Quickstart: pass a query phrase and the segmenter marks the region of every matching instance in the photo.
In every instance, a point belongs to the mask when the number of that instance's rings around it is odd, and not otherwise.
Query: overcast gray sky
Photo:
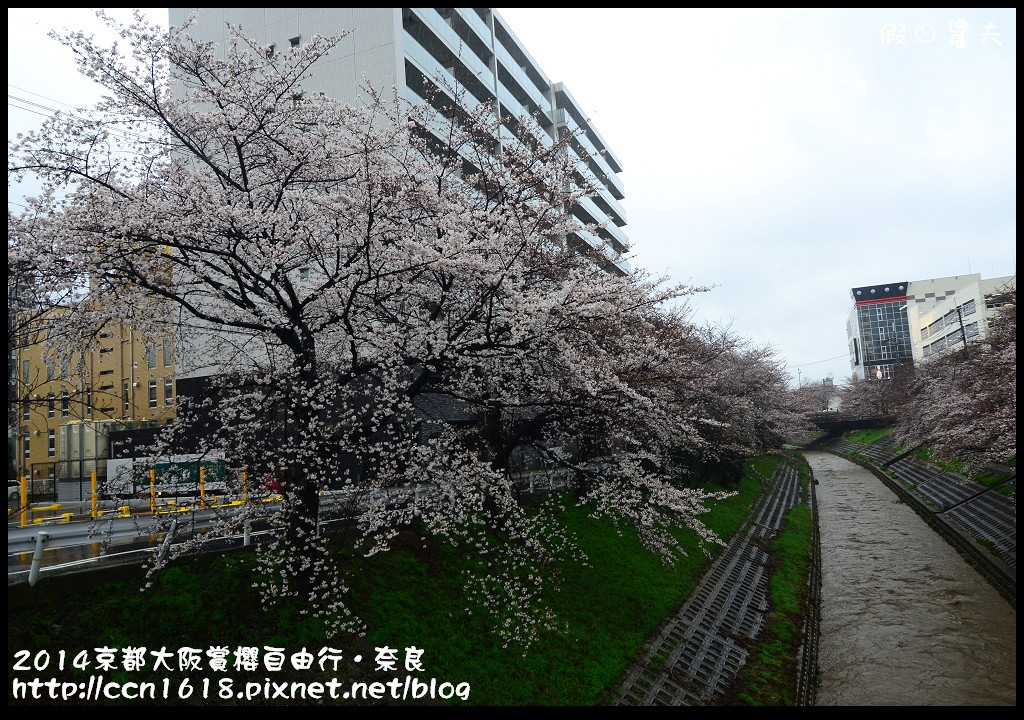
[[[736,10],[550,9],[499,9],[549,79],[565,83],[622,163],[633,262],[679,281],[716,287],[696,300],[697,318],[727,325],[760,344],[772,344],[795,379],[846,378],[850,373],[845,332],[850,287],[977,272],[985,278],[1015,274],[1016,188],[1016,10],[1008,9]],[[89,104],[96,94],[75,72],[70,55],[44,36],[51,27],[98,28],[89,10],[9,10],[9,94],[44,107],[9,99],[9,133],[40,123],[48,108]],[[154,13],[166,23],[166,9]]]

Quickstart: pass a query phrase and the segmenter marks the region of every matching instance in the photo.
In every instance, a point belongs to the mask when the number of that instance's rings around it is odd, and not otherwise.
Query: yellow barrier
[[[27,511],[28,503],[27,493],[28,483],[28,475],[23,475],[21,479],[20,496],[20,526],[24,527],[28,525]]]
[[[69,523],[74,513],[64,513],[59,515],[33,519],[33,524]]]
[[[184,506],[179,507],[168,504],[169,505],[160,506],[154,511],[153,515],[162,515],[189,512],[191,508]]]
[[[59,510],[63,506],[58,503],[52,503],[48,505],[38,505],[33,507],[28,510],[33,513],[47,511]]]
[[[236,500],[232,501],[218,504],[210,504],[209,507],[214,508],[225,508],[243,505],[245,504],[245,500]]]

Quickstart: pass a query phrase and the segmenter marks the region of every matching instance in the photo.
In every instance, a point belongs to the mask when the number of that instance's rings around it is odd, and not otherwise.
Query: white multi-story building
[[[1001,298],[1006,292],[1015,288],[1015,275],[983,280],[979,273],[947,277],[914,281],[902,281],[850,289],[854,304],[848,317],[847,330],[853,374],[861,379],[891,378],[896,367],[903,362],[920,362],[986,333],[990,316],[1003,304]]]
[[[170,25],[179,25],[195,13],[189,33],[200,40],[226,44],[229,23],[272,53],[302,43],[313,35],[351,30],[327,60],[314,66],[316,88],[343,102],[358,102],[364,82],[381,91],[394,87],[409,101],[421,103],[430,92],[464,91],[462,103],[474,107],[481,103],[491,104],[501,118],[513,119],[526,113],[539,118],[542,130],[537,139],[549,147],[555,139],[570,133],[576,136],[569,151],[577,158],[580,177],[597,188],[597,194],[568,210],[584,223],[601,226],[595,235],[581,229],[575,242],[584,242],[604,252],[608,272],[627,273],[631,268],[623,256],[630,247],[625,233],[626,215],[620,203],[624,196],[620,162],[563,84],[551,82],[497,11],[489,8],[170,8]],[[514,142],[513,134],[502,126],[500,142]]]
[[[909,316],[909,323],[912,339],[913,358],[916,363],[942,353],[947,350],[962,347],[964,342],[986,334],[991,317],[1002,305],[1005,294],[1015,287],[1015,276],[982,280],[979,274],[958,277],[969,282],[955,287],[952,293],[947,292],[932,303],[925,304],[915,303]]]

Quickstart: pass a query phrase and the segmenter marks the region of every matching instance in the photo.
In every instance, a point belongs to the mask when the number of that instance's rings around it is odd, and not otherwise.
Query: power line
[[[87,121],[88,119],[74,113],[60,110],[8,93],[8,106],[27,112],[50,118],[63,111],[66,116],[82,121]],[[104,127],[110,133],[123,139],[149,141],[147,137],[136,132],[131,131],[116,127],[109,123]],[[25,105],[31,106],[48,112],[48,114],[22,106]],[[67,103],[46,98],[66,106]],[[25,91],[40,97],[46,97],[30,91]],[[24,105],[12,104],[12,100],[16,103],[21,103]]]
[[[794,364],[790,364],[785,367],[801,367],[828,362],[834,360],[843,358],[847,358],[849,355],[844,353],[844,354],[830,358],[825,359],[806,363]]]
[[[39,115],[46,118],[51,118],[53,114],[49,114],[40,112],[9,103],[8,102],[9,107],[13,107],[20,110],[31,113]]]
[[[70,104],[45,95],[40,94],[22,87],[9,83],[7,86],[15,89],[62,105],[77,110],[78,108]]]

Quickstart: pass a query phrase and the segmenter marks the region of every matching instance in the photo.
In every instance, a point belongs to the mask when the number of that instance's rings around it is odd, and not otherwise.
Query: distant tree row
[[[990,463],[1005,463],[1016,455],[1016,289],[1008,292],[1003,306],[991,321],[986,336],[922,364],[899,397],[898,423],[892,437],[898,442],[925,441],[935,456],[941,459],[958,459],[975,471]]]

